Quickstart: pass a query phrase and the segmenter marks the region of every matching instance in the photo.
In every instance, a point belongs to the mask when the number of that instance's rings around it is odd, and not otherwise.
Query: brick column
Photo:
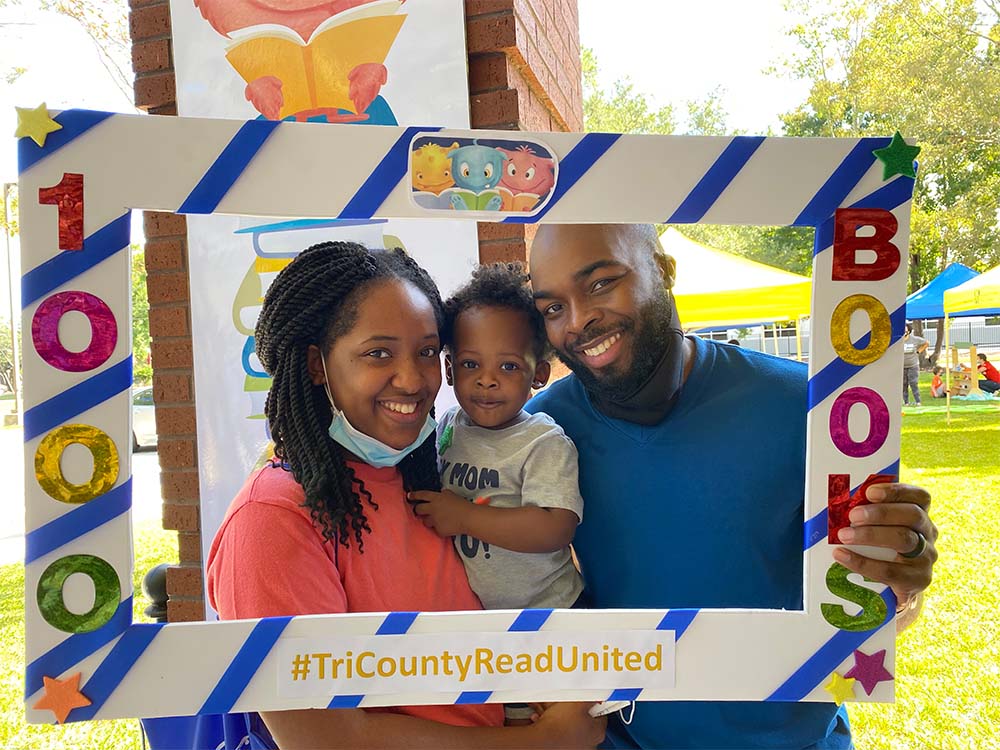
[[[146,212],[144,216],[145,246],[153,376],[153,388],[163,504],[163,528],[178,531],[180,564],[167,569],[168,615],[171,622],[201,620],[204,616],[200,531],[199,490],[186,232],[185,217],[168,213]],[[131,0],[130,25],[135,86],[135,104],[151,114],[176,115],[175,84],[171,45],[169,5],[166,0]]]
[[[582,131],[582,90],[577,0],[465,0],[471,122],[473,128],[542,131]],[[527,243],[535,231],[532,226],[481,223],[479,227],[480,263],[527,259]]]
[[[203,599],[198,470],[186,232],[186,222],[183,216],[148,211],[144,218],[154,396],[163,499],[163,527],[179,532],[179,564],[168,569],[168,615],[171,622],[203,619]],[[471,118],[472,128],[545,131],[582,129],[582,92],[576,0],[466,0]],[[129,0],[136,106],[154,115],[176,115],[176,90],[171,45],[169,5],[168,0]],[[479,224],[480,261],[526,260],[526,232],[531,236],[530,226]]]

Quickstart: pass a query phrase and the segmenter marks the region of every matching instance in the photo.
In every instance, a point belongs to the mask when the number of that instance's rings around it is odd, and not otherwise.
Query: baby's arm
[[[539,553],[556,551],[570,544],[583,514],[583,503],[579,493],[577,452],[571,440],[554,424],[550,429],[533,443],[521,471],[521,507],[491,507],[487,500],[470,502],[450,491],[409,493],[409,498],[426,525],[442,536],[468,535],[490,544],[516,552]]]
[[[427,527],[434,529],[441,536],[453,536],[464,534],[511,551],[532,553],[553,552],[571,544],[579,519],[574,511],[561,508],[545,508],[530,505],[512,508],[494,508],[485,503],[471,502],[446,489],[441,493],[424,491],[408,493],[408,498]]]

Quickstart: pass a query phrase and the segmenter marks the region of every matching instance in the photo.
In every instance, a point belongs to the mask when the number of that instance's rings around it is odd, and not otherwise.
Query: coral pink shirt
[[[210,548],[207,566],[207,589],[210,603],[224,620],[276,616],[362,612],[480,610],[481,604],[469,586],[463,566],[450,539],[442,539],[422,524],[406,502],[401,476],[395,468],[376,468],[354,462],[350,464],[378,507],[377,511],[362,498],[371,533],[363,533],[364,551],[362,555],[352,534],[349,549],[326,542],[304,506],[304,491],[289,472],[272,463],[251,475],[231,504]],[[498,726],[504,724],[501,705],[481,705],[400,707],[386,710],[458,726]]]

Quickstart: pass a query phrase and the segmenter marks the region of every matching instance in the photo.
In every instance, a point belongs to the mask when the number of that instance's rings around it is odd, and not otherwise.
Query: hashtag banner
[[[835,674],[846,680],[858,658],[880,658],[887,674],[894,669],[893,599],[884,587],[851,581],[832,561],[837,520],[871,478],[898,474],[900,394],[898,389],[912,177],[886,165],[904,163],[911,147],[900,138],[832,139],[644,136],[454,130],[146,117],[73,110],[56,114],[43,146],[26,137],[18,140],[22,221],[26,514],[26,715],[30,722],[51,722],[46,684],[80,675],[79,690],[91,703],[70,710],[66,721],[302,708],[563,700],[830,700],[825,688]],[[807,465],[803,522],[805,585],[802,612],[738,610],[519,611],[354,614],[155,626],[132,623],[130,364],[129,209],[275,216],[299,220],[461,219],[515,223],[662,222],[808,226],[815,228]],[[454,196],[446,203],[414,188],[413,145],[459,142],[482,150],[520,139],[550,153],[551,181],[541,202],[509,203],[487,193]],[[90,577],[96,594],[89,612],[75,600],[67,582],[78,573]],[[892,680],[886,678],[851,695],[854,700],[892,700]],[[86,336],[57,325],[68,310],[84,315],[92,325]],[[62,472],[92,477],[83,485],[70,484]],[[90,457],[63,450],[83,444]]]

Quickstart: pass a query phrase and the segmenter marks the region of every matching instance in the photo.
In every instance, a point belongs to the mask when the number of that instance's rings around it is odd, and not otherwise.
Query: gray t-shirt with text
[[[488,498],[490,507],[507,508],[529,506],[570,509],[582,521],[583,503],[579,490],[577,452],[573,443],[548,415],[521,413],[514,424],[498,430],[475,426],[461,407],[454,407],[442,417],[438,428],[439,462],[443,487],[469,499]],[[456,548],[465,565],[470,584],[486,609],[567,608],[572,606],[583,590],[582,578],[575,567],[568,547],[549,553],[528,553],[509,551],[465,535],[455,536]]]
[[[919,361],[918,350],[929,343],[926,339],[911,333],[903,342],[903,368],[915,368],[919,367]]]

